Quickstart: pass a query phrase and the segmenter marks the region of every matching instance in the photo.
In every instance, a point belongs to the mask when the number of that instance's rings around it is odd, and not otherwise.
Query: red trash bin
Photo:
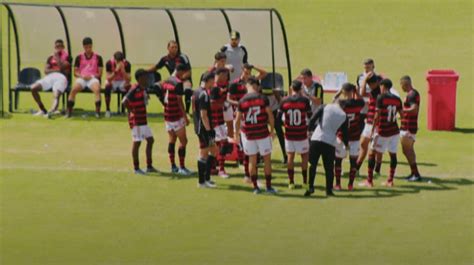
[[[428,130],[455,130],[456,97],[456,89],[459,76],[454,70],[429,70],[426,76],[428,83]]]

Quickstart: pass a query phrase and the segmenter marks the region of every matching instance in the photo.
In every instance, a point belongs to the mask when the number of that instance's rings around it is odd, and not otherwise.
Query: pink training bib
[[[79,68],[80,74],[82,76],[92,76],[96,77],[99,75],[98,58],[97,54],[95,53],[94,52],[91,58],[87,59],[85,53],[83,53],[79,56],[81,56]]]

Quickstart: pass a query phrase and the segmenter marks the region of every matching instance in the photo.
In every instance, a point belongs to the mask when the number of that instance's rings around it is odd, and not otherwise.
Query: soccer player
[[[67,112],[66,117],[71,117],[75,101],[76,94],[87,87],[95,94],[95,102],[96,118],[100,118],[101,100],[100,89],[100,80],[102,75],[103,65],[102,57],[93,51],[93,43],[91,38],[87,37],[83,39],[83,44],[84,52],[76,57],[75,62],[74,74],[76,78],[76,81],[68,99],[67,106]]]
[[[252,70],[254,69],[258,72],[256,78],[261,81],[267,74],[265,70],[259,67],[247,63],[243,65],[242,73],[239,78],[235,79],[230,86],[228,95],[227,100],[232,106],[234,120],[233,123],[235,128],[235,115],[238,108],[239,103],[240,99],[244,97],[247,93],[246,82],[249,77],[252,76]],[[239,144],[238,156],[240,163],[243,163],[244,167],[244,182],[251,183],[250,175],[249,170],[249,157],[244,155],[241,142]]]
[[[185,114],[185,110],[183,104],[182,97],[184,93],[183,84],[182,80],[187,76],[190,70],[188,65],[184,64],[178,64],[176,68],[176,74],[170,77],[161,84],[162,93],[164,96],[163,103],[164,101],[164,115],[166,128],[169,137],[168,152],[171,165],[171,172],[180,174],[181,175],[190,175],[191,173],[185,166],[186,147],[187,143],[186,126],[190,124],[188,118]],[[178,152],[180,167],[177,167],[175,161],[175,145],[178,138],[180,142],[180,145],[178,149]]]
[[[139,148],[142,140],[146,140],[147,144],[146,147],[147,173],[154,173],[158,172],[152,165],[152,150],[154,139],[151,131],[147,124],[146,100],[147,96],[146,91],[148,84],[147,72],[142,69],[136,70],[135,77],[138,83],[128,91],[122,102],[128,110],[128,119],[130,127],[132,131],[132,138],[133,142],[132,151],[132,155],[135,174],[143,175],[146,173],[139,168]]]
[[[131,64],[124,58],[124,54],[120,51],[114,53],[113,58],[107,61],[106,66],[106,80],[107,78],[104,94],[106,106],[106,110],[105,117],[109,118],[111,116],[110,107],[111,95],[112,91],[119,92],[123,95],[127,92],[130,87],[131,75],[130,77],[131,69]]]
[[[364,80],[363,80],[359,89],[359,92],[362,97],[368,97],[368,108],[365,121],[361,135],[360,140],[360,150],[357,162],[357,170],[359,170],[366,156],[369,149],[369,144],[372,140],[373,122],[376,110],[376,102],[377,98],[380,93],[380,89],[379,85],[382,78],[374,73],[372,72],[367,74]],[[381,162],[381,153],[376,159]],[[367,92],[366,86],[370,87],[370,92]]]
[[[311,137],[309,160],[310,164],[309,173],[309,186],[304,195],[305,196],[309,196],[314,193],[314,184],[317,166],[320,157],[322,156],[326,179],[326,196],[334,196],[333,190],[334,170],[335,150],[336,140],[338,131],[342,131],[342,137],[344,145],[348,149],[348,120],[345,113],[339,103],[331,103],[326,105],[321,105],[311,118],[308,127],[308,131],[314,131]]]
[[[40,110],[33,115],[40,116],[51,117],[52,113],[56,112],[59,104],[59,98],[66,90],[68,83],[67,76],[69,76],[71,63],[71,58],[68,53],[64,49],[64,44],[63,40],[59,39],[55,41],[55,52],[47,59],[44,71],[46,75],[45,77],[35,82],[31,87],[32,96],[38,105]],[[40,90],[47,91],[53,89],[53,94],[54,100],[50,111],[47,111],[42,102],[39,93]]]
[[[240,77],[243,68],[243,64],[248,63],[248,53],[246,49],[240,42],[240,33],[237,31],[232,31],[230,34],[230,42],[221,48],[221,52],[225,53],[227,58],[227,62],[233,66],[234,71],[230,73],[230,80],[234,80]]]
[[[393,187],[394,176],[397,164],[397,150],[399,138],[399,128],[397,122],[397,112],[402,116],[402,103],[400,98],[390,93],[390,89],[392,88],[392,83],[390,79],[385,79],[380,82],[381,94],[377,96],[374,120],[374,126],[371,133],[374,136],[369,153],[368,166],[368,173],[367,180],[360,185],[373,188],[373,173],[375,165],[375,158],[376,154],[381,154],[388,150],[390,157],[390,172],[387,181],[382,185],[390,187]]]
[[[294,163],[295,153],[300,154],[302,161],[301,165],[302,169],[303,183],[304,188],[307,189],[307,180],[308,158],[309,147],[308,134],[308,126],[307,122],[309,117],[311,117],[311,108],[309,99],[302,95],[302,83],[298,80],[294,80],[291,85],[292,95],[283,99],[280,105],[280,110],[283,114],[285,131],[285,145],[288,157],[288,165],[287,169],[289,181],[289,189],[295,189],[294,176]]]
[[[215,139],[216,142],[219,147],[219,154],[220,154],[218,163],[219,165],[218,176],[225,178],[229,177],[225,170],[225,156],[228,152],[229,145],[228,140],[228,133],[229,127],[227,127],[225,120],[225,104],[227,99],[228,87],[228,82],[229,71],[226,67],[216,68],[215,75],[215,83],[210,95],[211,97],[211,110],[213,118],[213,127],[216,136]],[[231,109],[230,104],[227,108]],[[233,129],[233,125],[231,122],[231,126]],[[214,164],[213,167],[214,170]]]
[[[168,54],[162,57],[157,64],[153,66],[148,69],[149,72],[155,72],[161,68],[165,67],[171,76],[176,74],[176,66],[180,64],[184,64],[190,69],[185,76],[182,81],[184,90],[185,102],[186,113],[188,114],[191,103],[191,98],[193,94],[192,87],[192,76],[191,69],[192,69],[189,58],[185,54],[181,53],[178,44],[175,40],[170,40],[167,45]]]
[[[417,90],[414,89],[412,83],[410,76],[403,76],[400,80],[400,85],[403,91],[407,93],[405,101],[403,105],[403,113],[401,125],[401,129],[400,133],[403,152],[409,164],[411,169],[411,173],[406,179],[409,181],[421,181],[421,176],[418,170],[416,162],[416,157],[414,148],[414,144],[416,139],[416,135],[418,128],[418,117],[420,102],[420,96]]]
[[[200,152],[199,158],[197,163],[198,167],[198,187],[203,188],[212,188],[216,187],[215,183],[210,179],[213,161],[215,161],[218,149],[215,143],[215,132],[212,125],[211,101],[210,96],[211,90],[214,86],[215,75],[211,72],[207,72],[203,75],[202,86],[193,93],[193,116],[195,132],[199,138]]]
[[[236,127],[235,142],[240,142],[240,137],[242,140],[244,153],[249,156],[249,160],[250,174],[255,194],[261,193],[257,183],[257,152],[263,157],[264,163],[264,171],[266,182],[266,191],[275,195],[276,191],[271,185],[272,173],[271,162],[272,142],[272,138],[274,134],[274,119],[272,111],[269,106],[268,98],[259,93],[259,80],[254,77],[248,77],[246,84],[248,93],[240,100],[236,117]],[[270,132],[268,128],[270,126]]]
[[[310,100],[311,104],[312,112],[314,113],[323,102],[324,93],[322,85],[317,82],[313,80],[313,75],[311,70],[307,68],[302,70],[300,74],[303,84],[303,88],[305,93]]]
[[[345,83],[342,87],[340,96],[336,97],[347,116],[348,120],[348,130],[349,150],[346,150],[342,140],[342,134],[340,131],[338,134],[336,149],[335,170],[335,175],[336,183],[334,187],[335,190],[341,190],[341,181],[342,161],[346,156],[349,151],[350,167],[348,190],[353,190],[353,185],[357,169],[357,160],[359,153],[359,141],[361,133],[360,123],[361,114],[360,114],[365,105],[365,101],[360,96],[356,88],[356,86],[350,83]]]

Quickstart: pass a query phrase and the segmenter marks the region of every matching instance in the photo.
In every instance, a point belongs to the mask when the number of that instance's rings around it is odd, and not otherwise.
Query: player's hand
[[[365,78],[365,81],[367,81],[374,75],[374,71],[373,73],[372,71],[368,73]]]
[[[191,123],[190,122],[188,118],[186,114],[184,117],[186,126],[187,126]]]
[[[272,131],[271,130],[270,135],[272,138],[273,139],[275,139],[276,135],[274,131]]]
[[[87,76],[83,76],[83,79],[87,81],[91,80],[92,78],[92,76],[88,75]]]

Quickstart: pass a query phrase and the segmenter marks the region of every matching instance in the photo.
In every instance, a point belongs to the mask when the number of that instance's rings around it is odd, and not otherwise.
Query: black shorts
[[[198,134],[200,149],[209,148],[212,144],[210,137],[206,134],[208,133],[202,133]]]

